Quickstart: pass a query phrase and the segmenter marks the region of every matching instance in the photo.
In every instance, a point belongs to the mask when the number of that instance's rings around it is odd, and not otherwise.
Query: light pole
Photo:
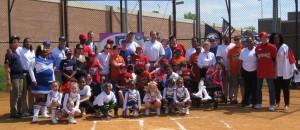
[[[263,19],[263,0],[259,0],[257,1],[261,1],[261,19]]]

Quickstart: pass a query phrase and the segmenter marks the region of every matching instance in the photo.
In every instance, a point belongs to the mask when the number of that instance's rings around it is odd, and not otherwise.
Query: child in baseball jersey
[[[182,77],[179,77],[176,82],[177,88],[174,94],[174,98],[173,96],[174,101],[176,104],[179,111],[179,114],[181,114],[183,109],[185,109],[185,114],[189,114],[189,108],[191,105],[192,101],[190,100],[190,96],[188,91],[184,86],[184,81]]]
[[[141,108],[141,101],[139,91],[138,91],[134,88],[136,87],[135,84],[136,84],[134,80],[130,80],[128,83],[128,87],[129,89],[125,94],[125,98],[123,106],[123,115],[126,117],[128,117],[132,111],[134,113],[132,114],[136,117],[137,117],[138,113],[138,112]]]
[[[106,83],[104,87],[104,91],[102,92],[98,95],[93,103],[94,107],[96,111],[96,113],[99,113],[100,110],[102,114],[103,112],[103,117],[105,120],[109,120],[110,118],[109,111],[114,108],[115,108],[115,107],[117,103],[117,101],[115,95],[111,90],[112,88],[112,84],[110,83]],[[114,111],[116,112],[116,110]],[[116,115],[116,113],[114,114]]]
[[[79,86],[78,94],[80,95],[80,105],[79,107],[82,112],[82,115],[85,115],[86,114],[86,110],[92,107],[90,100],[91,94],[91,89],[89,85],[86,85],[86,82],[85,77],[81,76],[83,77],[78,78],[78,82]]]
[[[81,112],[79,108],[80,102],[80,95],[78,94],[78,90],[79,86],[77,82],[71,82],[70,88],[70,92],[65,94],[64,98],[63,105],[62,117],[64,117],[68,116],[69,118],[69,123],[74,124],[78,123],[76,122],[74,118],[76,116],[80,116],[81,114]]]
[[[53,124],[57,124],[56,115],[57,109],[60,108],[61,104],[62,96],[63,95],[59,92],[58,91],[60,84],[58,81],[53,81],[51,87],[52,85],[52,89],[51,91],[47,96],[47,100],[46,104],[51,111],[52,116],[51,117],[52,122]]]
[[[145,106],[146,112],[145,110],[145,115],[149,115],[150,111],[150,109],[156,110],[158,116],[159,115],[160,115],[161,100],[162,98],[161,94],[157,87],[157,83],[153,81],[150,81],[148,84],[148,89],[143,100],[145,102]]]
[[[171,112],[174,112],[175,110],[175,103],[173,99],[174,95],[174,91],[176,91],[175,82],[176,84],[176,79],[174,78],[170,78],[168,81],[168,87],[165,87],[163,91],[163,98],[162,96],[164,107],[165,105],[165,113],[167,114],[169,113],[169,109],[171,109]]]

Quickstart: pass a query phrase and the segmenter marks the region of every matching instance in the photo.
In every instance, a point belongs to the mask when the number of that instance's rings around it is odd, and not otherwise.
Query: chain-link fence
[[[99,47],[99,32],[124,32],[128,31],[137,32],[142,29],[146,37],[149,37],[149,31],[154,30],[160,32],[165,39],[174,33],[173,22],[173,0],[152,1],[150,0],[142,0],[142,6],[140,6],[139,0],[127,0],[128,14],[126,20],[125,0],[115,0],[101,0],[97,1],[79,0],[71,0],[67,2],[65,8],[65,0],[1,0],[0,3],[0,32],[1,50],[8,48],[9,25],[8,20],[8,14],[10,13],[11,19],[11,33],[22,37],[23,38],[28,37],[32,39],[34,48],[44,40],[50,40],[57,43],[59,36],[64,35],[68,36],[69,45],[72,49],[78,41],[79,34],[91,31],[95,32],[95,41]],[[200,35],[203,41],[205,38],[205,23],[221,33],[222,31],[223,18],[229,22],[227,5],[231,4],[231,24],[235,31],[232,35],[242,35],[247,36],[249,32],[254,35],[261,31],[273,32],[274,27],[272,26],[273,20],[273,0],[200,0]],[[176,33],[178,41],[186,46],[186,48],[191,48],[190,39],[196,35],[196,0],[176,0]],[[283,33],[286,41],[296,53],[296,49],[297,51],[296,46],[295,2],[298,0],[278,0],[278,12],[277,31]],[[5,83],[4,67],[0,68],[0,83]],[[3,62],[5,51],[1,51],[0,63]],[[138,17],[140,7],[142,7],[142,20]],[[10,2],[10,12],[8,10],[8,2]],[[300,56],[299,51],[296,56]],[[125,25],[128,20],[128,26]],[[119,15],[122,11],[123,15]]]

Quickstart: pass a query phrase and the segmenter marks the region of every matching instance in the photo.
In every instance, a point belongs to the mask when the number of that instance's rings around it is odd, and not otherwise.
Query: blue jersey
[[[35,60],[34,73],[36,79],[37,85],[36,87],[32,87],[32,93],[47,94],[51,91],[51,81],[53,81],[53,61],[48,59],[45,59],[41,57],[37,57]]]
[[[131,58],[132,51],[128,49],[126,50],[121,50],[120,52],[120,56],[122,56],[124,60],[126,65],[130,64],[131,62],[132,56]]]

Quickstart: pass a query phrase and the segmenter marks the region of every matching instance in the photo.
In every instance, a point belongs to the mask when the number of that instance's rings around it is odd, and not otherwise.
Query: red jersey
[[[146,70],[146,69],[145,65],[148,64],[149,64],[148,58],[144,55],[139,56],[137,55],[133,57],[131,61],[131,64],[135,65],[134,66],[134,70],[139,69],[141,69]]]
[[[184,58],[186,54],[186,50],[184,46],[185,45],[180,44],[176,44],[178,45],[174,47],[171,47],[173,56],[173,58],[176,53],[175,52],[176,49],[180,49],[182,53],[181,57],[182,55]],[[188,58],[187,60],[189,60]]]
[[[130,79],[133,79],[133,77],[131,73],[127,72],[123,73],[121,73],[117,79],[116,82],[119,86],[125,86],[123,87],[128,88],[128,83],[126,81]]]
[[[187,67],[184,71],[180,70],[177,71],[177,74],[185,80],[192,80],[193,76],[194,78],[195,76],[192,70],[188,68]]]
[[[155,80],[158,81],[162,81],[163,79],[163,77],[166,73],[166,71],[160,68],[158,68],[156,69],[151,72],[153,78],[154,76],[155,78]]]
[[[274,59],[275,59],[277,54],[276,51],[276,47],[273,45],[269,43],[264,44],[266,45],[259,44],[256,48],[255,50],[257,58],[257,78],[274,78],[276,77],[275,68],[275,64],[273,60]]]
[[[151,75],[148,71],[144,71],[143,75],[139,76],[141,75],[137,75],[136,79],[137,83],[138,86],[141,87],[147,86],[147,82],[148,83],[153,80],[152,79]]]
[[[92,61],[94,62],[86,62],[85,66],[86,66],[87,71],[88,69],[88,74],[89,72],[92,76],[93,81],[97,83],[101,83],[99,70],[100,66],[100,63],[96,60]]]

